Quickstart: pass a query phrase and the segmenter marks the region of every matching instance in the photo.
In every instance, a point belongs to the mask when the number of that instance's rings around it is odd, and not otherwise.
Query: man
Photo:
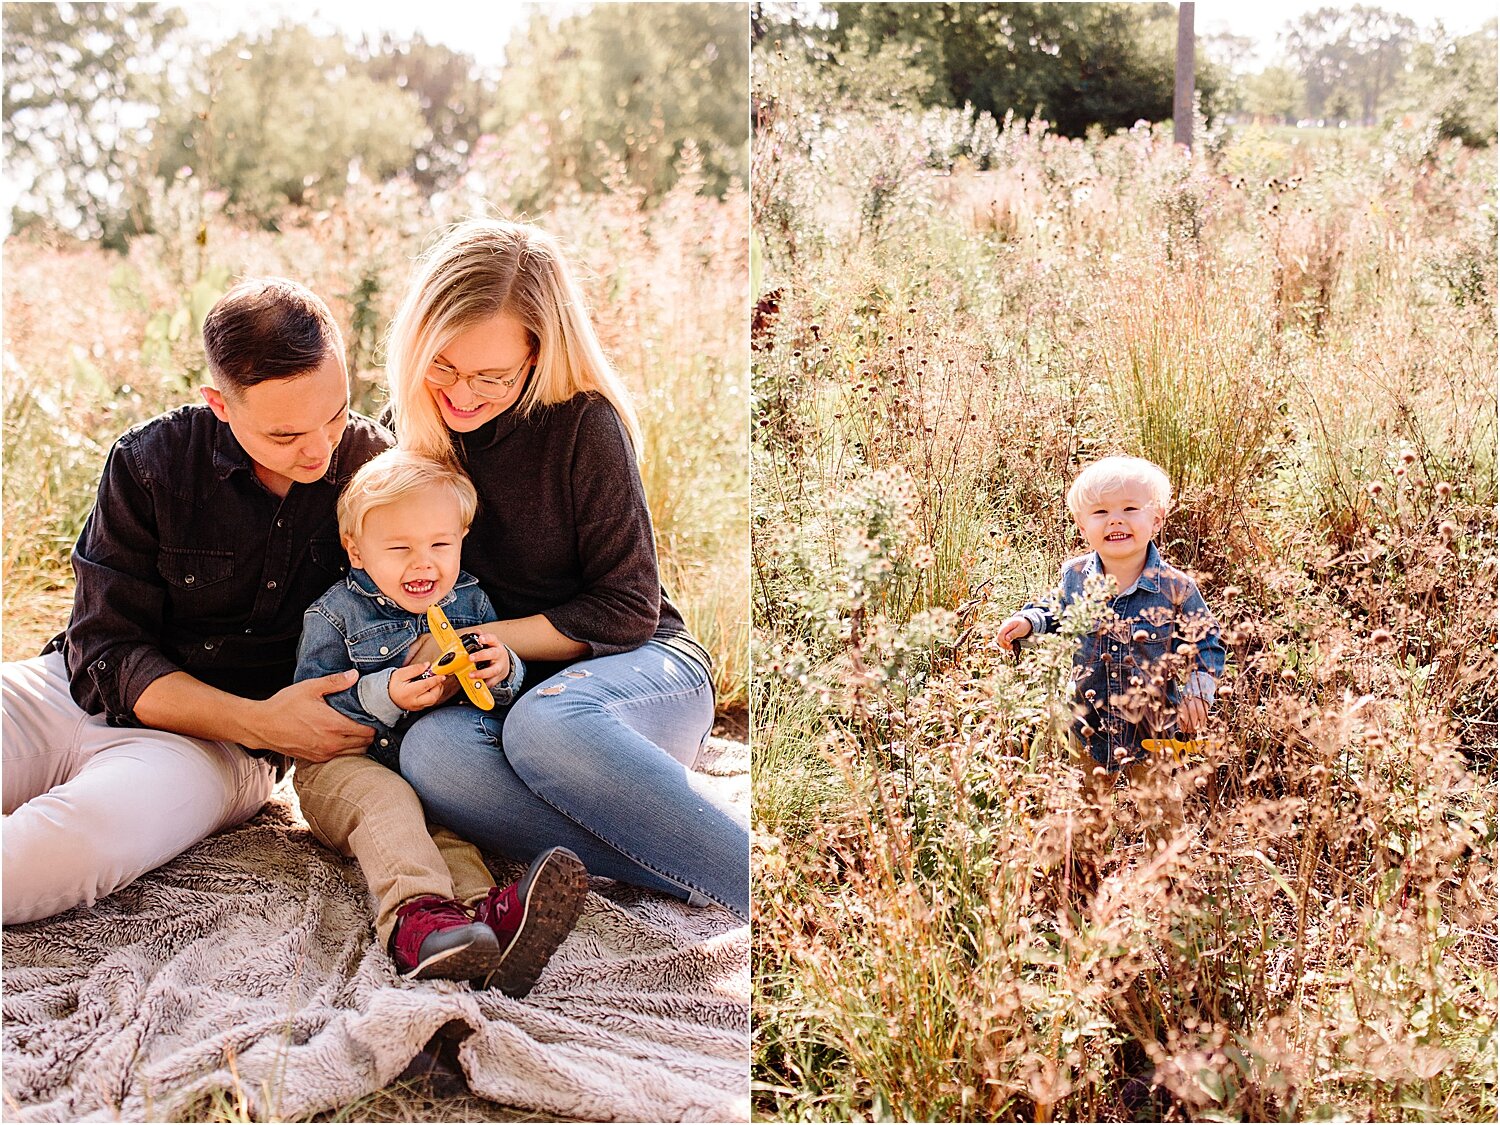
[[[288,758],[320,762],[365,748],[373,732],[330,708],[322,697],[352,684],[354,672],[291,683],[303,612],[346,568],[334,510],[341,485],[366,461],[392,443],[387,430],[349,411],[342,337],[325,303],[299,284],[273,278],[245,280],[217,303],[203,325],[204,344],[213,385],[202,389],[203,405],[186,406],[135,427],[118,440],[107,458],[96,503],[74,551],[75,601],[68,628],[35,659],[0,665],[0,717],[3,721],[3,919],[8,924],[42,918],[107,895],[202,839],[248,818],[263,805]]]

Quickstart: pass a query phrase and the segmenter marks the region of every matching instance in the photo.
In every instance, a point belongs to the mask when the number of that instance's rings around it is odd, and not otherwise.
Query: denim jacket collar
[[[213,464],[218,479],[223,480],[236,471],[254,472],[254,462],[234,436],[228,424],[216,419],[217,425],[213,454]],[[321,480],[336,483],[340,449],[336,446],[333,450],[328,468]]]
[[[1141,575],[1131,586],[1118,592],[1117,596],[1123,596],[1139,590],[1144,590],[1154,593],[1159,592],[1158,577],[1164,565],[1154,542],[1150,541]],[[1102,577],[1105,573],[1101,559],[1097,552],[1092,552],[1088,557],[1084,572],[1085,579],[1095,574]]]
[[[351,566],[345,580],[347,589],[365,599],[364,611],[374,614],[382,613],[388,616],[404,618],[414,616],[380,592],[368,573],[362,569]],[[454,586],[437,604],[439,608],[447,607],[456,599],[458,590],[477,585],[478,579],[461,570]]]

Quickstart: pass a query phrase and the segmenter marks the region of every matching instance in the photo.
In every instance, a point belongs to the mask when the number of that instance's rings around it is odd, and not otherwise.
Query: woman
[[[482,220],[461,224],[424,255],[391,331],[388,364],[393,420],[401,447],[462,464],[479,493],[479,512],[463,546],[462,561],[492,600],[502,620],[484,627],[529,664],[524,693],[509,710],[444,707],[420,719],[404,738],[400,765],[433,818],[479,846],[523,860],[557,844],[574,850],[591,872],[699,902],[710,900],[748,918],[748,833],[690,769],[711,727],[714,708],[708,658],[660,587],[651,523],[636,462],[640,431],[627,392],[600,349],[580,290],[552,237],[530,225]]]

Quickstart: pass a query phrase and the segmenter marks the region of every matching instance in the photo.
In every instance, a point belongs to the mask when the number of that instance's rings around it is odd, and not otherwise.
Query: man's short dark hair
[[[204,321],[202,332],[209,368],[221,392],[237,392],[266,381],[297,376],[317,369],[331,353],[342,352],[342,335],[326,304],[306,287],[285,278],[245,278],[216,303]]]

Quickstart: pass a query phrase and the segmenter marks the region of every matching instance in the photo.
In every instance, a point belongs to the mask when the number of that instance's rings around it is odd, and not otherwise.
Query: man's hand
[[[1016,642],[1031,634],[1033,630],[1032,623],[1025,617],[1018,614],[1005,620],[1002,624],[996,635],[997,642],[1004,648],[1014,653],[1014,646]]]
[[[336,756],[361,753],[367,748],[374,733],[373,729],[338,713],[323,697],[352,686],[358,680],[358,673],[352,670],[294,683],[266,700],[253,703],[252,731],[255,736],[252,748],[277,751],[294,758],[322,763]]]
[[[1208,717],[1208,706],[1201,696],[1187,695],[1182,698],[1178,706],[1178,725],[1182,732],[1192,736],[1206,726]]]
[[[442,700],[445,694],[443,680],[449,678],[435,675],[425,678],[430,666],[426,664],[408,664],[393,671],[389,683],[389,695],[394,704],[406,711],[422,710],[433,706]]]

